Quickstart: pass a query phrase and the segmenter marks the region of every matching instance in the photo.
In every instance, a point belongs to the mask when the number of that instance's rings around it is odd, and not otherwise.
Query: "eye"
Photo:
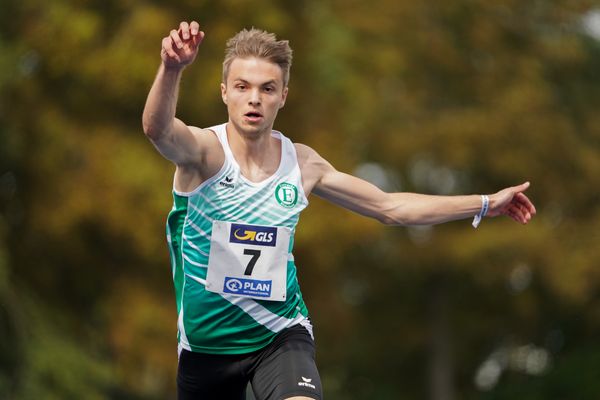
[[[243,91],[244,90],[246,89],[246,85],[242,84],[237,84],[235,87],[239,90]]]
[[[264,91],[268,93],[270,93],[274,92],[275,89],[273,87],[269,86],[268,86],[264,88]]]

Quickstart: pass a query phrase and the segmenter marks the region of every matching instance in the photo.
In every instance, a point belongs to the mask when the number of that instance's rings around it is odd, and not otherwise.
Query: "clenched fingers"
[[[177,53],[173,48],[172,43],[173,43],[171,38],[170,36],[168,37],[163,38],[162,43],[162,50],[167,56],[176,60],[179,61],[180,59]]]
[[[170,35],[168,36],[170,37],[172,41],[178,49],[182,49],[183,47],[183,42],[181,37],[180,36],[178,31],[173,29],[173,30],[170,31]]]
[[[537,211],[534,205],[528,197],[523,193],[517,193],[515,196],[516,201],[524,207],[531,215],[535,215]]]

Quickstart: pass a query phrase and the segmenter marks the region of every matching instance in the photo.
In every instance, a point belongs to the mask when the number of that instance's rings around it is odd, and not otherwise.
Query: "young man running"
[[[322,389],[314,358],[312,328],[298,283],[292,252],[295,228],[301,211],[308,205],[307,195],[313,193],[335,204],[390,225],[436,224],[475,216],[474,226],[485,216],[506,215],[525,225],[535,214],[535,207],[524,194],[530,183],[504,189],[488,196],[434,196],[409,193],[386,193],[366,181],[338,171],[309,146],[293,143],[281,133],[273,130],[274,120],[286,101],[292,53],[287,41],[277,41],[274,35],[258,30],[243,30],[227,42],[221,87],[222,98],[227,107],[229,119],[226,123],[205,129],[189,126],[175,117],[179,84],[184,68],[193,62],[204,37],[197,22],[183,22],[162,40],[161,65],[149,94],[143,115],[144,132],[161,154],[176,165],[173,190],[174,204],[167,221],[167,236],[171,256],[178,314],[179,363],[177,381],[178,399],[243,399],[249,381],[257,399],[322,399]]]

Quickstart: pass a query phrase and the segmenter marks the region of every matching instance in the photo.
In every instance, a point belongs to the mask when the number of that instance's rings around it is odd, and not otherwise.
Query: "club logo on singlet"
[[[296,205],[298,200],[298,191],[297,187],[289,183],[283,182],[278,185],[275,190],[275,197],[278,203],[283,207],[290,208]]]

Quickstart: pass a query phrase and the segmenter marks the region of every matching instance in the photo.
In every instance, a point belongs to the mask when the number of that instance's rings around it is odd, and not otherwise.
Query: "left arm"
[[[369,182],[337,170],[310,148],[304,151],[313,152],[304,159],[309,161],[304,163],[303,178],[315,183],[310,186],[315,194],[333,203],[365,216],[371,217],[389,225],[432,225],[460,219],[471,218],[480,212],[482,205],[481,195],[449,196],[442,196],[411,193],[386,193]],[[491,217],[506,215],[518,222],[525,224],[536,214],[535,207],[523,192],[529,187],[529,182],[520,185],[507,188],[489,196],[489,208],[487,216]]]

